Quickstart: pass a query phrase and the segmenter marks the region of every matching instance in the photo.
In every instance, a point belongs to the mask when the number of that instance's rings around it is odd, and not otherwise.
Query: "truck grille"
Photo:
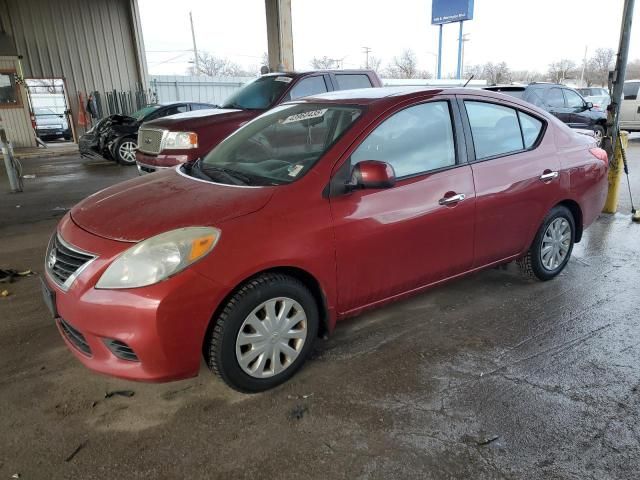
[[[95,257],[95,256],[77,249],[68,244],[61,239],[56,233],[50,241],[46,256],[45,265],[46,269],[50,276],[62,289],[66,290],[77,276]]]
[[[162,151],[164,135],[165,131],[161,130],[144,128],[140,128],[138,134],[138,150],[139,150],[145,153],[156,155]]]

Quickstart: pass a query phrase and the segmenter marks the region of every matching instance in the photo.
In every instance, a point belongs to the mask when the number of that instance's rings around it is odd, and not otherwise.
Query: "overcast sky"
[[[622,0],[475,0],[474,20],[464,23],[464,32],[470,34],[465,46],[465,65],[505,61],[511,69],[546,71],[549,63],[564,58],[570,58],[579,63],[587,46],[589,56],[599,47],[617,48],[623,4]],[[344,67],[359,67],[364,64],[363,46],[371,47],[373,55],[383,60],[383,67],[404,49],[412,49],[418,57],[419,68],[435,73],[438,27],[431,25],[431,0],[396,0],[392,2],[372,0],[292,0],[295,69],[309,69],[312,57],[326,55],[332,58],[344,58]],[[264,0],[139,0],[150,74],[184,74],[193,56],[188,12],[192,10],[198,48],[218,56],[226,57],[245,67],[259,66],[263,54],[267,49]],[[443,74],[454,73],[456,65],[458,24],[444,25]],[[640,58],[640,6],[636,6],[630,58]]]

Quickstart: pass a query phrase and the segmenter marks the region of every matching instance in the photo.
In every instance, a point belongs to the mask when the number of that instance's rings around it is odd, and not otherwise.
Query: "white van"
[[[640,96],[639,92],[640,88],[640,80],[628,80],[630,81],[625,81],[623,89],[623,98],[621,105],[619,117],[620,123],[620,129],[629,131],[630,132],[640,132]]]

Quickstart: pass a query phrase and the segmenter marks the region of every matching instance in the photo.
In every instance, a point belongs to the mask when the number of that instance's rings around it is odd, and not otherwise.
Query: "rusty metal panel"
[[[127,91],[146,86],[146,68],[142,41],[137,0],[58,0],[54,2],[47,0],[0,0],[0,27],[13,37],[19,54],[23,56],[22,65],[25,78],[64,78],[73,118],[77,129],[78,107],[78,92],[107,91],[112,90]]]

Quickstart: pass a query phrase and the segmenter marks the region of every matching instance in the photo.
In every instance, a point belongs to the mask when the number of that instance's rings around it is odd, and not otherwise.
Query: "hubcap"
[[[571,243],[571,227],[568,221],[564,218],[556,218],[550,223],[545,232],[542,240],[541,257],[542,265],[546,270],[553,271],[557,269],[567,257]]]
[[[299,355],[305,343],[307,334],[307,318],[304,310],[300,304],[292,299],[284,297],[271,299],[261,304],[246,317],[238,333],[236,341],[236,358],[243,371],[254,378],[267,378],[280,373],[289,368]]]
[[[131,163],[135,162],[135,154],[137,147],[136,143],[132,141],[128,141],[122,143],[119,148],[119,153],[121,158],[125,161]]]
[[[598,146],[602,146],[601,145],[603,138],[603,132],[599,130],[595,130],[594,133],[594,137],[596,140]]]

